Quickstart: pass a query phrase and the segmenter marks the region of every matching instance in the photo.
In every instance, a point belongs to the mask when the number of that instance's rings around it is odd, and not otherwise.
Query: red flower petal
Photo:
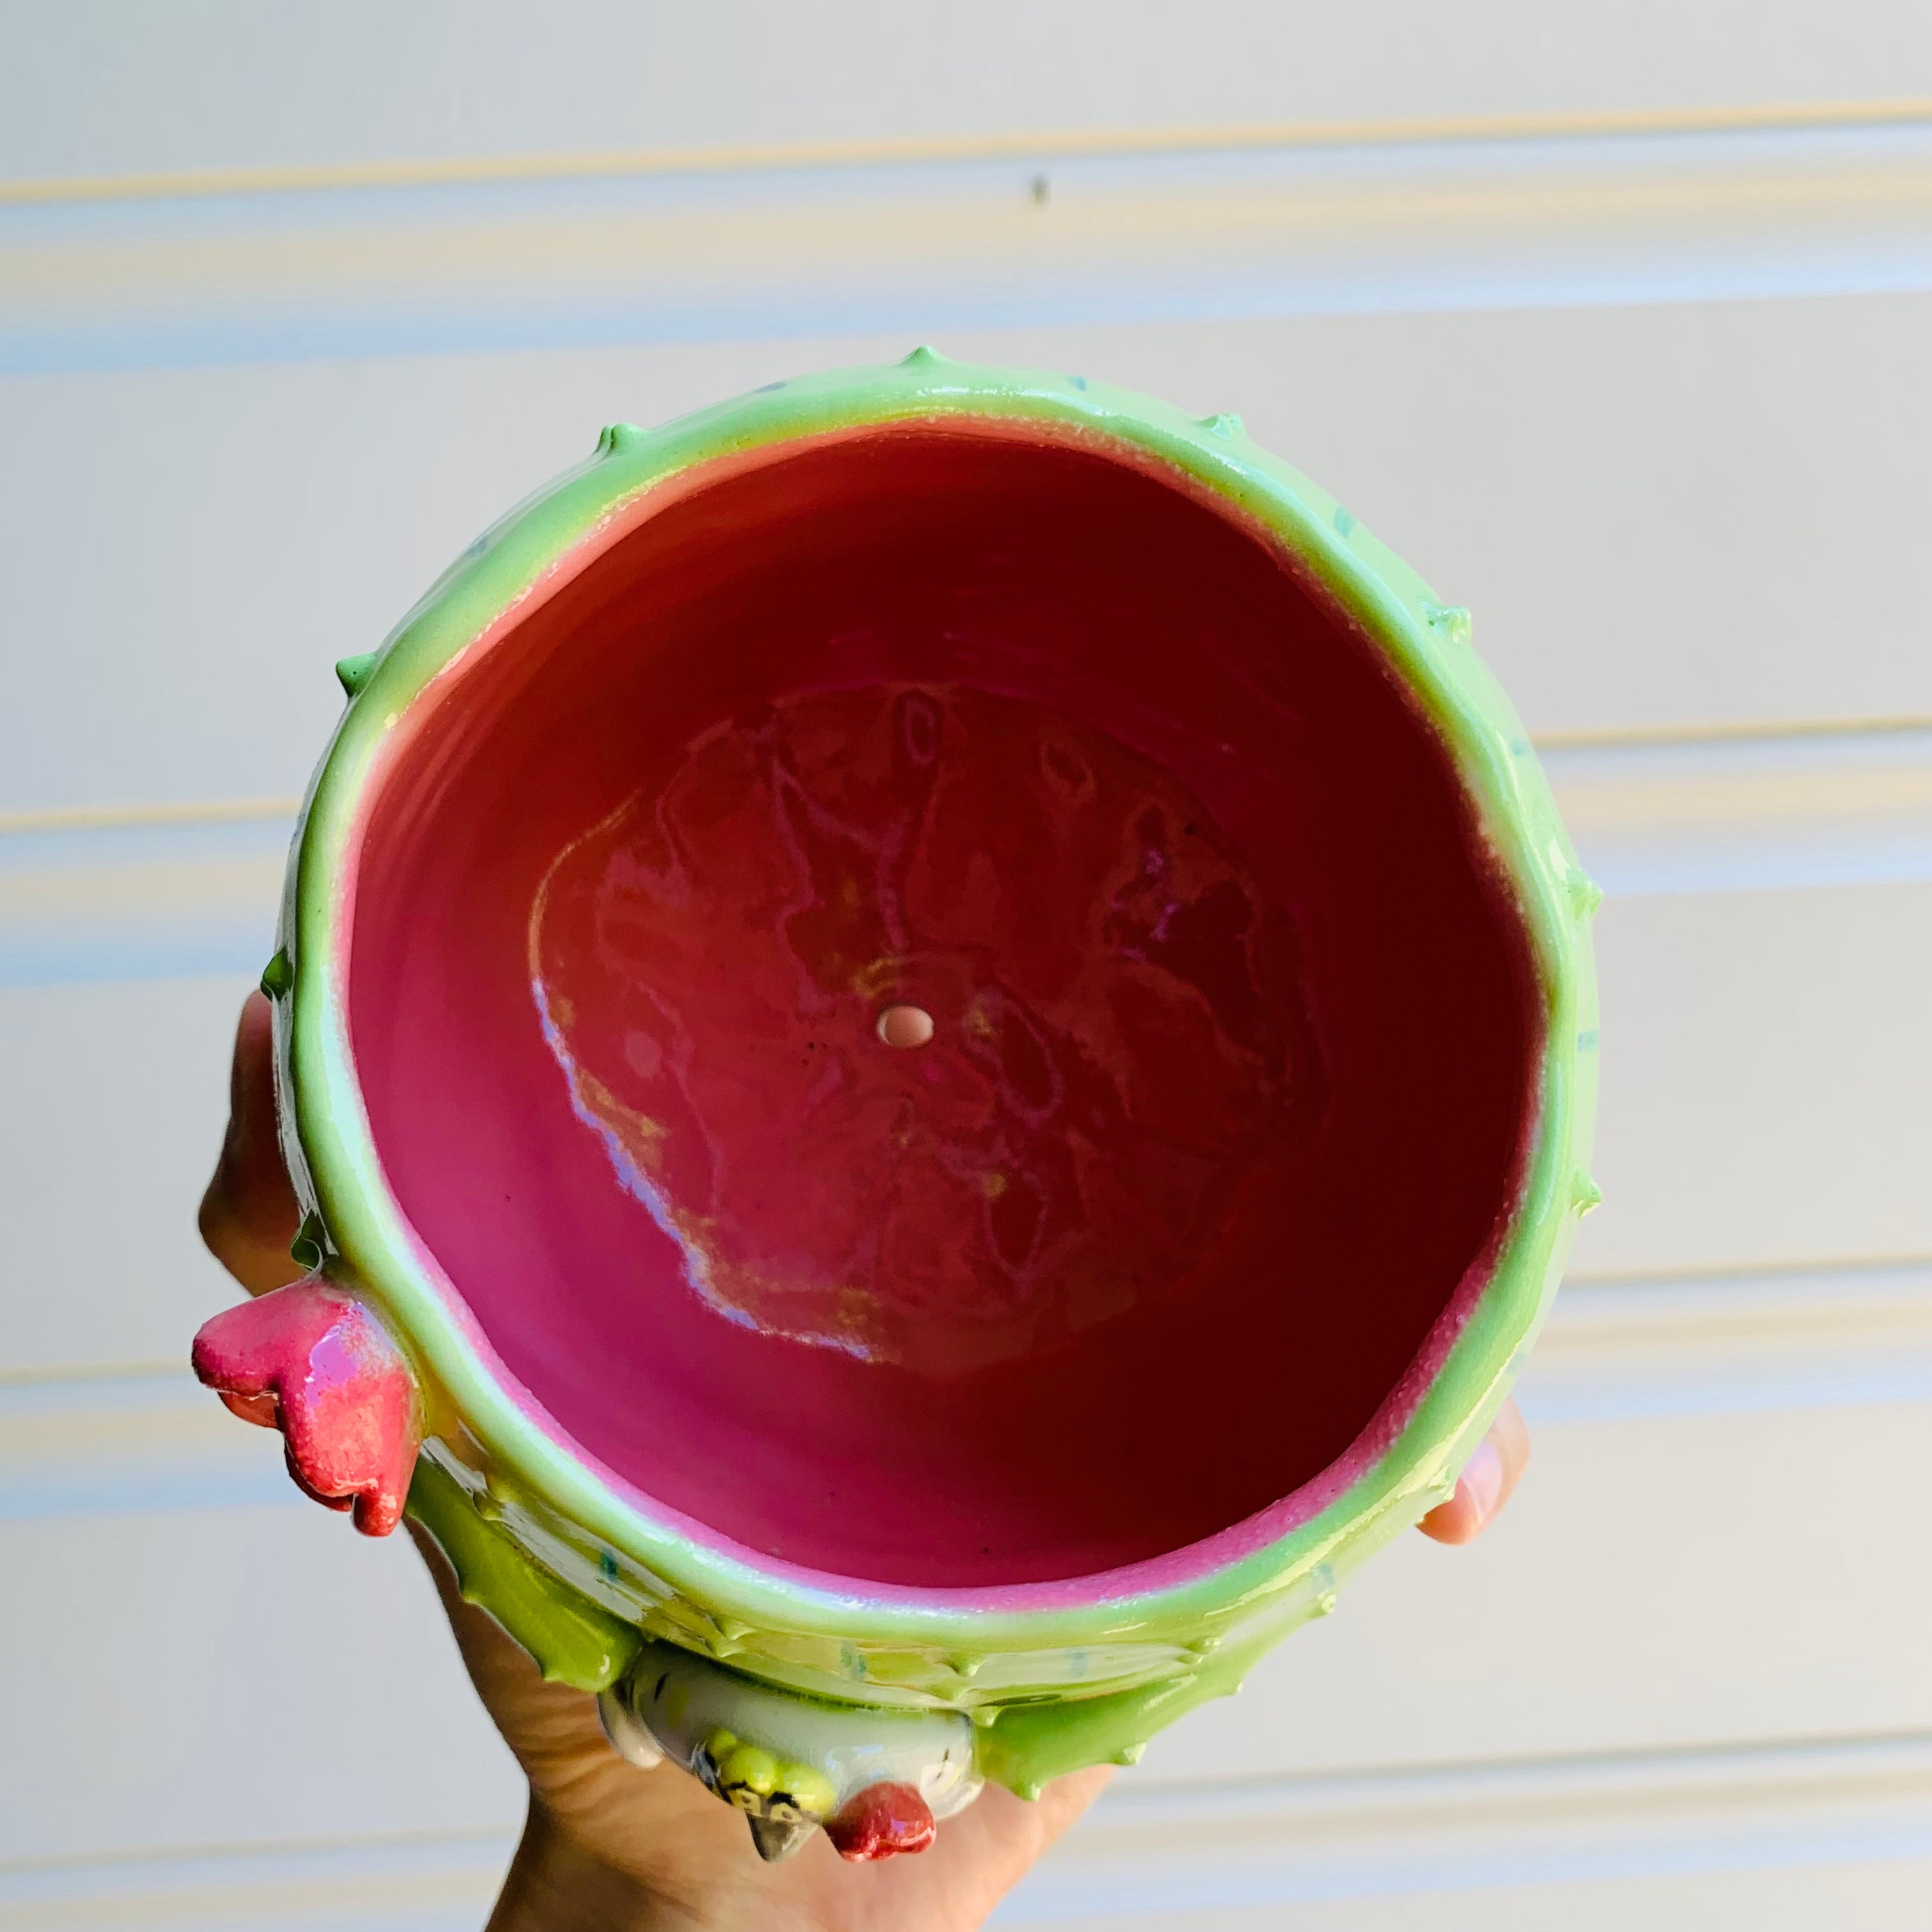
[[[826,1832],[842,1856],[852,1862],[868,1862],[927,1850],[936,1838],[936,1824],[930,1809],[916,1789],[899,1782],[880,1782],[868,1786],[855,1795],[825,1826]]]
[[[196,1376],[244,1420],[282,1430],[291,1474],[304,1492],[334,1508],[352,1508],[357,1528],[370,1535],[387,1535],[400,1520],[420,1442],[413,1382],[406,1362],[376,1318],[358,1301],[312,1280],[296,1282],[224,1312],[204,1324],[194,1341],[192,1358]]]

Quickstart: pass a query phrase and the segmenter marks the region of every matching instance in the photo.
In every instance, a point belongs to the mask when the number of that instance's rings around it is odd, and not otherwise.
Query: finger
[[[1472,1540],[1496,1516],[1514,1492],[1529,1458],[1530,1444],[1526,1425],[1513,1399],[1506,1402],[1466,1466],[1450,1498],[1423,1518],[1419,1526],[1424,1534],[1446,1544],[1461,1544]]]
[[[274,1087],[272,1009],[266,996],[256,991],[244,1002],[238,1022],[230,1081],[230,1118],[214,1172],[201,1204],[198,1224],[205,1244],[230,1273],[252,1294],[260,1294],[296,1278],[302,1273],[287,1252],[298,1224],[298,1210],[281,1159],[277,1135]]]

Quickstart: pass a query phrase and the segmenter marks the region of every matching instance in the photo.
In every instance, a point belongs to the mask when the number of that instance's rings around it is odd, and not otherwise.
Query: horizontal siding
[[[264,193],[260,188],[0,203],[1,373],[635,343],[700,343],[886,330],[921,338],[968,329],[1351,313],[1432,311],[1913,290],[1932,287],[1932,107],[1893,120],[1754,128],[1268,142],[742,166],[590,169],[527,178],[352,183]]]
[[[1802,0],[1610,0],[1557,13],[1531,0],[1487,0],[1449,13],[1428,0],[1367,0],[1348,8],[1281,8],[1258,0],[1200,0],[1184,10],[1088,0],[982,0],[970,14],[932,26],[880,0],[806,10],[776,0],[716,0],[702,8],[554,0],[538,34],[514,0],[358,0],[327,10],[210,0],[158,13],[136,0],[68,0],[25,14],[0,89],[0,175],[21,178],[664,147],[986,137],[1044,130],[1139,129],[1455,116],[1721,108],[1932,95],[1932,28],[1913,0],[1850,0],[1826,11]]]
[[[1656,742],[1544,741],[1540,760],[1587,868],[1612,899],[1932,882],[1932,728],[1884,727],[1865,730],[1698,736]],[[148,979],[253,968],[267,944],[296,812],[292,798],[16,814],[0,822],[0,986],[49,986],[88,980]]]
[[[1932,1262],[1570,1282],[1559,1298],[1519,1394],[1535,1418],[1555,1424],[1640,1422],[1898,1406],[1932,1400]],[[0,1382],[0,1522],[67,1516],[118,1518],[156,1507],[201,1510],[297,1503],[271,1438],[238,1434],[193,1382],[179,1356],[154,1364],[15,1372]]]
[[[1524,1384],[1538,1447],[1533,1472],[1508,1515],[1474,1550],[1454,1552],[1411,1538],[1349,1583],[1336,1615],[1292,1639],[1258,1667],[1240,1696],[1206,1708],[1156,1742],[1129,1787],[1221,1789],[1417,1764],[1477,1764],[1932,1730],[1932,1541],[1898,1529],[1932,1516],[1932,1271],[1645,1289],[1582,1290],[1559,1303],[1547,1351]],[[145,1389],[80,1382],[0,1390],[0,1448],[13,1478],[0,1492],[0,1565],[39,1583],[12,1606],[0,1680],[14,1749],[40,1768],[0,1822],[0,1859],[135,1851],[501,1826],[514,1821],[518,1792],[506,1758],[470,1700],[432,1596],[406,1546],[358,1540],[286,1486],[273,1439],[238,1428],[182,1378]],[[248,1727],[298,1726],[300,1750],[236,1753],[236,1695],[248,1700]]]
[[[253,974],[0,992],[0,1213],[8,1223],[7,1312],[0,1373],[14,1375],[102,1365],[176,1364],[200,1322],[233,1298],[223,1274],[200,1248],[194,1218],[226,1118],[226,1067],[236,1014]]]
[[[1633,734],[1813,719],[1932,718],[1932,620],[1916,570],[1928,504],[1922,452],[1932,442],[1932,364],[1922,352],[1932,305],[1901,297],[1439,317],[1407,316],[965,335],[956,353],[1087,370],[1202,410],[1239,408],[1254,436],[1333,489],[1450,598],[1474,610],[1478,644],[1536,732]],[[0,382],[0,535],[19,638],[0,723],[0,812],[298,794],[340,703],[330,664],[376,642],[470,538],[538,482],[580,458],[605,420],[656,421],[800,368],[903,353],[902,338],[38,378]]]
[[[1476,1771],[1384,1772],[1311,1783],[1286,1780],[1188,1791],[1118,1786],[1085,1830],[1066,1841],[994,1921],[1003,1926],[1172,1928],[1410,1929],[1626,1928],[1634,1923],[1796,1932],[1813,1927],[1892,1928],[1916,1922],[1932,1867],[1932,1750],[1922,1735],[1850,1744],[1520,1762]]]
[[[26,10],[0,81],[0,560],[10,590],[0,734],[1,1576],[31,1580],[0,1611],[0,1928],[278,1927],[440,1932],[480,1923],[516,1830],[521,1781],[472,1698],[411,1552],[356,1539],[291,1490],[271,1438],[236,1426],[183,1372],[185,1339],[232,1291],[196,1244],[192,1210],[220,1130],[232,1015],[263,958],[291,810],[340,704],[330,662],[370,646],[476,531],[620,417],[648,424],[800,369],[896,356],[923,337],[960,356],[1079,371],[1220,411],[1327,484],[1458,604],[1536,736],[1586,863],[1602,881],[1604,1192],[1521,1391],[1537,1453],[1520,1498],[1473,1550],[1407,1540],[1228,1700],[1168,1733],[1001,1913],[1011,1926],[1259,1928],[1885,1928],[1918,1922],[1932,1876],[1932,1194],[1923,1181],[1932,1060],[1932,620],[1921,584],[1932,428],[1932,13],[1906,0],[1612,0],[1585,10],[1384,0],[1323,13],[1220,0],[1179,10],[992,0],[966,31],[880,7],[556,5],[538,34],[511,5],[74,4]]]
[[[1911,1736],[1600,1760],[1582,1757],[1311,1781],[1282,1779],[1223,1790],[1178,1789],[1121,1780],[994,1919],[1000,1926],[1133,1928],[1136,1932],[1175,1932],[1204,1924],[1271,1932],[1410,1932],[1420,1923],[1440,1932],[1622,1932],[1633,1922],[1671,1926],[1750,1925],[1754,1932],[1889,1932],[1917,1922],[1932,1871],[1932,1739]],[[458,1932],[482,1922],[510,1849],[510,1832],[484,1828],[346,1841],[304,1840],[254,1849],[216,1846],[164,1857],[50,1862],[0,1875],[0,1922],[14,1932],[96,1927],[338,1926],[362,1932]]]
[[[1605,1043],[1597,1172],[1607,1204],[1585,1224],[1573,1266],[1577,1276],[1636,1276],[1932,1254],[1932,1192],[1923,1185],[1924,1094],[1932,1089],[1932,884],[1612,899],[1598,924]],[[40,1284],[0,1335],[0,1372],[172,1361],[224,1291],[194,1237],[191,1216],[224,1118],[226,1044],[248,974],[0,988],[0,1076],[11,1100],[0,1121],[0,1202],[20,1279]],[[248,958],[266,955],[270,915],[264,899]],[[74,1249],[76,1228],[101,1230],[82,1260]]]
[[[121,1517],[56,1516],[15,1519],[0,1530],[0,1559],[9,1576],[36,1580],[8,1606],[4,1683],[10,1748],[34,1774],[10,1783],[0,1816],[0,1860],[22,1862],[200,1847],[514,1826],[522,1814],[522,1783],[515,1766],[470,1693],[436,1598],[406,1537],[380,1543],[355,1537],[328,1511],[294,1508],[280,1499],[248,1506],[173,1508],[165,1502]],[[264,1435],[265,1462],[280,1455]]]
[[[1630,1274],[1932,1252],[1932,1191],[1924,1185],[1926,1093],[1932,1089],[1932,1012],[1922,995],[1932,966],[1932,887],[1917,885],[1630,900],[1601,916],[1597,932],[1604,1042],[1596,1170],[1607,1204],[1583,1226],[1572,1265],[1576,1273]]]

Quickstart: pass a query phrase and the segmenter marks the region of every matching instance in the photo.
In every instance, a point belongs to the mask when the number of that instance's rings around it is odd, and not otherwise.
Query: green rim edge
[[[287,878],[274,974],[278,1078],[294,1103],[284,1112],[284,1149],[326,1270],[372,1301],[412,1358],[434,1415],[458,1416],[463,1480],[428,1454],[420,1460],[410,1508],[450,1557],[462,1586],[559,1681],[595,1690],[619,1676],[645,1630],[807,1692],[862,1703],[943,1702],[973,1711],[986,1774],[1028,1796],[1048,1778],[1096,1762],[1130,1762],[1150,1733],[1208,1698],[1226,1694],[1281,1634],[1333,1605],[1334,1582],[1438,1502],[1503,1400],[1552,1295],[1577,1219],[1598,1197],[1588,1172],[1598,1023],[1588,922],[1600,896],[1580,868],[1522,724],[1468,643],[1468,623],[1318,486],[1249,442],[1232,416],[1196,420],[1163,404],[1076,377],[956,364],[923,348],[898,364],[807,376],[718,405],[646,433],[621,424],[603,432],[594,454],[493,524],[442,576],[379,649],[340,668],[350,702],[305,800]],[[407,704],[583,540],[646,490],[699,462],[830,430],[954,416],[1033,418],[1130,445],[1214,490],[1282,540],[1380,645],[1438,728],[1517,894],[1547,1000],[1538,1135],[1529,1174],[1491,1282],[1396,1442],[1349,1490],[1312,1521],[1236,1563],[1167,1589],[1078,1606],[1006,1612],[874,1600],[864,1586],[811,1587],[774,1577],[634,1510],[519,1412],[442,1306],[380,1174],[349,1052],[337,961],[341,862],[371,764]],[[1108,1642],[1160,1661],[1086,1691],[1058,1676],[975,1692],[971,1681],[985,1658],[1069,1657]]]

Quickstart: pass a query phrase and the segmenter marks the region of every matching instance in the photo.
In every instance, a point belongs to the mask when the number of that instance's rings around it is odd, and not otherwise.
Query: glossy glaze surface
[[[975,1766],[976,1727],[956,1712],[879,1709],[799,1698],[667,1644],[646,1643],[624,1681],[599,1696],[599,1714],[607,1735],[622,1756],[645,1768],[668,1757],[747,1816],[759,1854],[770,1862],[793,1855],[821,1827],[842,1856],[861,1862],[928,1849],[938,1824],[974,1803],[984,1783]]]
[[[604,1139],[618,1177],[676,1244],[685,1284],[739,1327],[949,1379],[1055,1347],[1176,1292],[1222,1239],[1236,1200],[1307,1154],[1326,1108],[1294,921],[1267,898],[1200,801],[1154,761],[1046,706],[960,686],[881,685],[746,704],[733,718],[646,766],[632,801],[562,853],[540,887],[530,938],[535,997],[578,1117]]]
[[[397,1201],[511,1372],[596,1460],[725,1539],[812,1569],[889,1584],[966,1587],[1079,1576],[1175,1550],[1242,1520],[1394,1438],[1491,1266],[1524,1174],[1544,1013],[1522,925],[1439,738],[1366,637],[1281,551],[1174,475],[1049,431],[985,424],[848,433],[697,469],[592,564],[434,688],[393,738],[364,815],[348,974],[351,1035],[371,1129]],[[895,1002],[932,1016],[930,1042],[895,1050],[875,1030]]]
[[[389,1534],[400,1521],[422,1437],[416,1391],[407,1364],[386,1330],[361,1300],[305,1279],[226,1310],[205,1323],[195,1339],[190,1360],[199,1379],[216,1391],[232,1412],[252,1424],[282,1432],[290,1474],[308,1496],[332,1508],[352,1513],[357,1528],[373,1536]]]

